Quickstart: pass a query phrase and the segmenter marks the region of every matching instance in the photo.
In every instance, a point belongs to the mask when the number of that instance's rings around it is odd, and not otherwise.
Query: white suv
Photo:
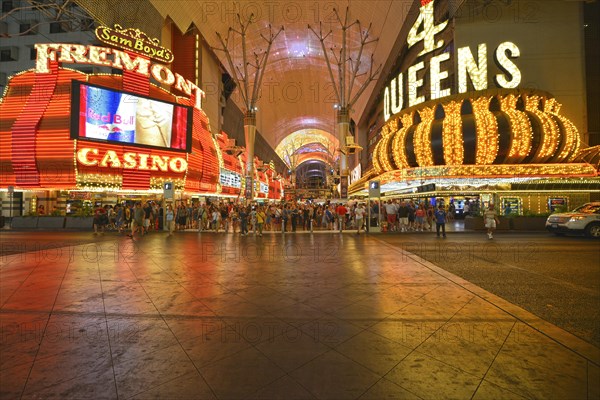
[[[571,232],[576,233],[585,233],[586,236],[600,239],[600,202],[591,202],[583,205],[570,212],[553,214],[549,216],[546,222],[546,229],[557,234],[562,234]]]

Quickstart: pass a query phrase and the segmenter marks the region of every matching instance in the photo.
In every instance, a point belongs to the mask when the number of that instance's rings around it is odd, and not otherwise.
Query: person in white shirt
[[[490,202],[488,210],[485,211],[483,216],[484,220],[485,226],[487,230],[488,239],[493,239],[493,232],[499,222],[497,216],[496,210],[494,208],[494,204]]]
[[[357,207],[354,212],[355,214],[355,221],[357,229],[357,234],[359,234],[361,229],[363,225],[364,217],[366,213],[366,209],[362,203],[357,206]]]
[[[220,215],[219,211],[215,208],[214,207],[212,214],[212,226],[215,231],[218,232],[219,225]]]
[[[386,212],[387,216],[387,220],[389,228],[387,229],[391,232],[396,230],[396,219],[398,210],[397,205],[390,200],[387,204],[384,205]]]
[[[166,215],[166,220],[168,231],[169,232],[168,236],[172,236],[174,229],[174,212],[172,207],[170,204],[167,206]]]

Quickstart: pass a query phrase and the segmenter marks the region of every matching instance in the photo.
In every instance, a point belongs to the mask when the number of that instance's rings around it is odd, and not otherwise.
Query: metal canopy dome
[[[262,84],[262,96],[258,102],[257,127],[270,145],[274,148],[288,135],[303,129],[319,129],[335,135],[335,97],[319,41],[308,28],[308,24],[318,27],[322,21],[324,32],[334,31],[326,43],[328,48],[335,46],[339,49],[341,41],[341,33],[334,12],[334,7],[343,14],[348,6],[350,19],[359,19],[364,30],[372,22],[371,35],[379,40],[362,55],[363,61],[360,71],[368,70],[371,61],[366,58],[373,51],[375,65],[385,63],[397,37],[412,1],[391,0],[291,2],[241,2],[229,1],[149,0],[164,18],[170,17],[180,30],[185,32],[193,23],[211,47],[220,47],[216,32],[226,37],[229,28],[235,26],[238,12],[244,21],[254,14],[257,22],[250,25],[247,38],[248,49],[264,50],[265,44],[260,35],[269,35],[269,24],[275,27],[284,26],[285,30],[274,43]],[[362,114],[376,83],[372,82],[353,108],[352,114],[356,119]],[[349,54],[356,59],[360,37],[349,33]],[[241,57],[241,43],[234,43],[234,62],[237,66]],[[243,109],[237,89],[233,96],[239,106]],[[228,65],[222,52],[216,52],[224,66]],[[363,81],[358,77],[354,84],[355,92]]]

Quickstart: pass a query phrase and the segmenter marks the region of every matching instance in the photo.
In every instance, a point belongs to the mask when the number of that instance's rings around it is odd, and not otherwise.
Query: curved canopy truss
[[[352,72],[356,67],[356,80],[349,80],[348,90],[352,89],[352,94],[357,93],[368,79],[372,67],[385,63],[393,49],[404,20],[410,10],[406,1],[392,0],[342,0],[282,3],[274,2],[250,2],[227,0],[216,2],[208,0],[149,0],[161,15],[170,18],[183,33],[191,26],[197,27],[206,42],[213,48],[222,48],[219,36],[227,37],[229,28],[239,26],[238,13],[245,22],[252,16],[255,20],[247,30],[247,51],[265,52],[267,44],[263,38],[268,38],[271,33],[271,27],[285,27],[280,36],[273,42],[257,102],[257,128],[271,146],[276,147],[288,134],[304,129],[320,129],[334,133],[336,111],[334,107],[338,102],[323,51],[339,56],[344,37],[340,28],[339,16],[345,17],[348,8],[348,26],[358,18],[365,29],[372,23],[369,34],[380,39],[370,45],[367,51],[361,53],[361,44],[365,39],[365,30],[349,29],[346,33],[346,60],[352,60]],[[233,37],[228,44],[231,49],[231,63],[222,52],[217,52],[217,56],[230,75],[237,69],[244,70],[242,41]],[[370,83],[353,105],[352,115],[361,116],[376,85]],[[244,110],[244,102],[239,85],[232,95],[233,100]],[[309,29],[309,25],[325,35],[332,31],[323,42]],[[337,66],[332,70],[336,81],[339,74]],[[359,59],[364,59],[359,65],[354,61]]]
[[[326,187],[328,182],[327,177],[329,174],[329,168],[325,162],[317,160],[307,160],[307,161],[300,163],[296,169],[295,174],[295,180],[297,187],[307,189],[322,189]]]
[[[309,160],[319,160],[330,166],[335,164],[339,155],[337,151],[339,147],[339,141],[335,136],[328,132],[318,129],[302,129],[294,132],[284,138],[278,145],[275,150],[277,154],[281,157],[291,170],[295,170],[300,164]]]

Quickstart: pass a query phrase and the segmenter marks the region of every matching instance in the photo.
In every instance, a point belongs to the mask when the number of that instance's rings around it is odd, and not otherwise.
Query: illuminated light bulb
[[[374,150],[372,159],[373,163],[373,166],[378,174],[380,174],[384,171],[382,166],[379,160],[380,158],[380,150],[382,142],[381,138],[376,145]]]
[[[489,105],[491,98],[483,96],[471,101],[475,118],[476,130],[476,164],[492,164],[496,159],[499,149],[499,136],[497,122],[495,116],[489,109]]]
[[[388,125],[387,124],[383,126],[381,130],[381,136],[383,137],[387,136],[390,132],[390,129]]]
[[[398,119],[395,118],[389,122],[384,126],[385,130],[385,136],[382,128],[382,137],[379,143],[379,151],[377,152],[378,164],[382,171],[391,171],[395,169],[391,162],[390,157],[388,150],[390,142],[393,138],[398,129]]]
[[[391,114],[394,115],[402,111],[404,105],[403,86],[403,75],[404,74],[400,73],[397,78],[392,79],[391,84]],[[388,88],[385,88],[386,92],[386,96],[388,93]],[[398,89],[396,88],[398,83]]]
[[[408,85],[407,89],[408,93],[408,103],[409,107],[411,107],[424,102],[425,98],[423,95],[419,96],[418,93],[418,89],[423,86],[424,81],[422,78],[417,80],[417,72],[425,68],[424,62],[422,61],[418,63],[409,67],[408,72]]]
[[[396,133],[398,129],[399,125],[399,119],[395,118],[395,119],[389,122],[388,124],[390,128],[390,132],[392,133]]]
[[[393,149],[393,155],[396,166],[400,169],[404,169],[409,167],[405,150],[405,141],[406,135],[409,129],[412,125],[414,113],[410,112],[401,116],[402,123],[402,127],[394,136],[392,145]]]
[[[425,107],[419,111],[422,122],[417,125],[415,132],[413,141],[417,162],[421,167],[434,165],[433,156],[431,148],[431,128],[434,118],[434,109],[431,107]]]
[[[452,101],[444,105],[445,117],[443,121],[442,139],[444,158],[446,165],[459,165],[463,164],[464,156],[464,145],[462,131],[462,125],[461,112],[462,100],[457,101]]]
[[[542,135],[542,142],[536,156],[539,161],[544,161],[554,155],[559,146],[560,132],[558,125],[554,120],[543,112],[539,110],[540,97],[536,95],[529,96],[525,96],[525,109],[535,115],[541,122],[543,134]]]
[[[574,124],[567,118],[561,115],[560,114],[560,109],[562,105],[554,98],[546,100],[544,104],[544,112],[557,118],[560,120],[564,128],[564,138],[565,144],[563,149],[557,157],[557,161],[559,162],[572,160],[578,151],[581,145],[581,139],[578,131]]]
[[[495,76],[495,80],[499,87],[509,89],[517,88],[521,82],[521,73],[517,66],[513,63],[511,59],[520,57],[520,50],[513,42],[502,42],[497,48],[495,54],[495,59],[501,68],[507,71],[511,78],[509,80],[502,74],[498,74]],[[510,54],[510,58],[507,54],[508,51]]]
[[[407,175],[411,176],[428,177],[479,177],[495,178],[504,177],[516,177],[531,176],[532,178],[542,176],[554,177],[569,176],[583,176],[594,177],[596,173],[594,167],[588,164],[529,164],[525,165],[515,164],[504,164],[502,165],[473,165],[451,166],[444,166],[424,168],[415,168],[407,170]]]
[[[388,152],[389,145],[392,138],[392,134],[382,138],[381,142],[380,153],[379,151],[380,163],[385,171],[390,171],[395,170],[390,161],[390,155]]]
[[[478,45],[478,62],[475,61],[471,50],[468,46],[466,47],[458,48],[457,52],[458,76],[458,93],[464,93],[468,92],[468,87],[467,77],[470,77],[475,90],[484,90],[488,88],[487,75],[487,45],[484,43]]]
[[[509,151],[507,162],[519,162],[529,155],[532,146],[533,132],[529,119],[526,114],[516,109],[517,97],[511,94],[500,98],[501,109],[509,118],[512,135],[511,145]]]

